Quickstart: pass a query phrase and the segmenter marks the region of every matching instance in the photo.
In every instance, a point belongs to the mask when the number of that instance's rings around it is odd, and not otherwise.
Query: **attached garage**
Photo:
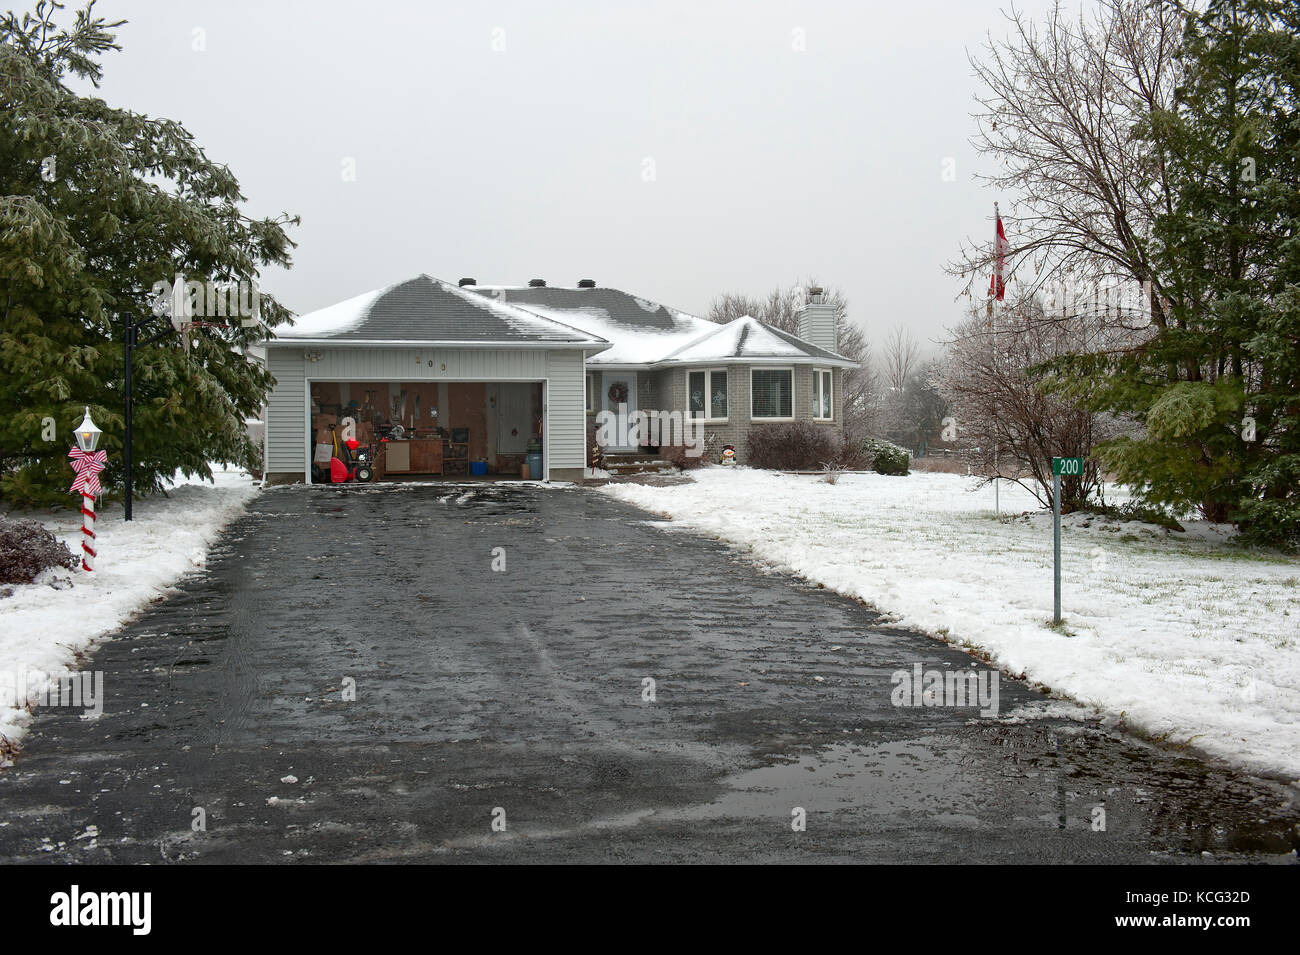
[[[333,433],[350,428],[361,445],[375,448],[378,479],[423,477],[456,479],[481,470],[488,476],[518,479],[530,453],[540,454],[540,479],[581,481],[586,461],[584,357],[610,347],[606,340],[506,303],[423,275],[301,317],[267,343],[267,365],[275,380],[266,413],[265,471],[268,484],[312,481],[314,461],[327,456]]]

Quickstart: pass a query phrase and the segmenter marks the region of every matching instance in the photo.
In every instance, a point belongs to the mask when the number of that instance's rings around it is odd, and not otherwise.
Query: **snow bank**
[[[76,570],[45,571],[33,584],[14,587],[12,595],[0,598],[0,735],[14,742],[24,733],[30,716],[12,691],[32,674],[58,675],[76,667],[75,654],[90,647],[98,637],[114,631],[182,577],[204,567],[208,548],[224,525],[240,514],[258,487],[244,472],[215,470],[215,484],[191,482],[178,475],[168,497],[154,496],[135,503],[133,522],[123,522],[121,505],[108,507],[97,522],[97,556],[93,573]],[[80,556],[81,514],[68,511],[14,517],[34,517],[66,543],[74,555]]]
[[[1063,633],[1052,629],[1051,518],[1023,488],[1002,483],[1002,521],[993,514],[993,489],[960,475],[915,473],[907,477],[850,474],[833,486],[814,478],[753,470],[711,468],[693,473],[694,483],[670,486],[610,484],[599,491],[671,517],[680,524],[746,548],[759,563],[796,573],[874,605],[903,623],[988,653],[1004,669],[1114,716],[1151,736],[1190,746],[1258,771],[1300,776],[1300,561],[1251,555],[1230,545],[1226,528],[1193,522],[1184,536],[1147,525],[1067,516],[1063,530]]]

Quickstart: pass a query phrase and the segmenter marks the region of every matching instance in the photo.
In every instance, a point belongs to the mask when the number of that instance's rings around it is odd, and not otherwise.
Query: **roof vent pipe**
[[[476,286],[476,279],[470,277],[460,278],[458,284],[459,287]]]
[[[591,289],[596,287],[596,282],[592,279],[582,279],[577,282],[577,287],[583,289]]]
[[[528,284],[530,288],[541,288],[546,287],[546,283],[544,279],[538,278],[530,279]]]

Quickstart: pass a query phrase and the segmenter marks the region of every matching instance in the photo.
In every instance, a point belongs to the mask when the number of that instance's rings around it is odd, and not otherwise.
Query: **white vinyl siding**
[[[548,384],[546,399],[546,464],[548,469],[583,469],[586,463],[585,367],[583,353],[578,350],[553,350],[547,352],[546,373]]]
[[[268,397],[265,415],[266,427],[264,472],[304,472],[307,453],[307,409],[304,366],[311,364],[304,359],[302,348],[268,348],[267,367],[275,379],[275,384]]]

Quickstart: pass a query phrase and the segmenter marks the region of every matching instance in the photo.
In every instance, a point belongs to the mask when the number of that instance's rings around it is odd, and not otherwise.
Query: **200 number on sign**
[[[1080,457],[1071,457],[1067,458],[1053,457],[1053,474],[1065,476],[1079,476],[1083,474],[1084,468],[1084,458]]]

